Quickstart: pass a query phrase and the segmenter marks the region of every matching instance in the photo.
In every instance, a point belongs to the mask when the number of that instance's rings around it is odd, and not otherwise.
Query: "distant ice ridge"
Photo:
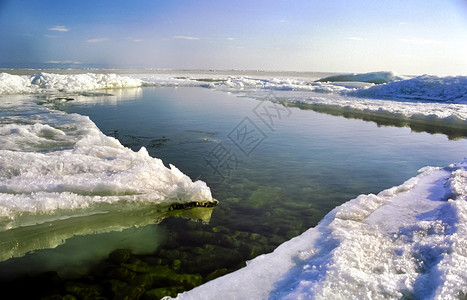
[[[142,86],[142,81],[138,79],[125,76],[121,76],[114,74],[96,74],[92,73],[80,74],[71,74],[65,75],[44,73],[28,76],[11,75],[6,73],[0,73],[0,94],[13,94],[36,93],[55,91],[59,91],[74,92],[101,89],[117,88],[138,87]]]
[[[371,73],[351,74],[346,74],[330,76],[317,80],[320,82],[364,82],[378,84],[388,83],[394,81],[402,80],[407,79],[407,77],[398,75],[393,72],[369,72]]]
[[[145,148],[135,152],[121,145],[118,140],[104,135],[88,117],[51,110],[27,101],[21,101],[16,105],[10,103],[15,100],[8,95],[8,104],[1,105],[7,101],[0,101],[0,160],[0,231],[65,218],[117,211],[130,210],[156,204],[163,209],[175,204],[197,203],[202,206],[216,203],[209,189],[203,181],[192,182],[190,178],[173,166],[166,168],[160,159],[150,157]]]
[[[105,88],[145,86],[155,86],[206,87],[222,91],[238,93],[242,95],[255,98],[308,103],[314,105],[323,105],[344,110],[356,110],[364,114],[376,114],[383,117],[398,118],[415,118],[417,122],[431,123],[435,118],[444,126],[465,127],[467,118],[467,76],[450,77],[422,76],[409,79],[391,72],[376,72],[360,74],[345,74],[329,76],[319,79],[318,74],[302,74],[298,73],[284,74],[263,72],[251,74],[235,75],[219,72],[169,73],[130,74],[126,76],[111,74],[75,74],[63,75],[43,73],[30,76],[17,76],[4,73],[0,74],[0,94],[26,93],[66,91],[74,92]],[[369,82],[385,82],[389,83],[377,84]]]
[[[307,92],[364,98],[392,100],[401,100],[407,102],[432,101],[467,104],[467,76],[441,77],[425,75],[413,78],[399,75],[392,72],[373,72],[371,73],[334,75],[319,79],[298,77],[274,77],[265,75],[261,76],[236,76],[216,74],[216,77],[210,77],[205,74],[185,76],[167,75],[148,75],[140,77],[144,82],[164,86],[200,86],[229,91],[241,91],[247,95],[261,91],[276,92]],[[305,98],[307,94],[302,94]]]
[[[333,106],[345,110],[352,109],[364,113],[396,118],[400,117],[421,119],[425,118],[427,122],[434,118],[446,121],[456,126],[466,126],[467,114],[467,76],[447,77],[440,77],[424,75],[415,78],[396,81],[377,85],[369,83],[357,82],[311,82],[295,79],[264,79],[230,78],[224,82],[212,84],[217,88],[226,87],[243,92],[247,96],[264,99],[299,102],[315,105]],[[381,74],[366,73],[368,74],[356,74],[346,79],[361,80],[372,78],[369,74],[376,76]]]
[[[271,77],[266,75],[253,77],[248,75],[236,76],[227,74],[215,74],[215,77],[204,74],[193,74],[182,76],[164,74],[150,75],[146,74],[142,75],[137,75],[144,83],[149,85],[170,86],[194,86],[211,88],[224,91],[256,91],[260,90],[281,91],[311,91],[325,93],[337,92],[346,90],[346,85],[343,84],[332,84],[321,82],[316,82],[315,78]],[[354,87],[368,86],[368,83],[349,83],[347,86]]]
[[[330,76],[316,80],[313,78],[274,77],[260,76],[262,77],[239,76],[227,76],[224,80],[210,83],[210,87],[226,87],[234,89],[257,89],[280,90],[307,91],[322,92],[326,93],[339,92],[351,89],[368,87],[374,84],[380,84],[394,81],[407,79],[408,77],[398,75],[393,72],[370,72],[372,73],[354,74],[346,74]]]
[[[256,90],[260,89],[276,91],[309,91],[326,93],[337,92],[345,90],[347,89],[342,86],[316,82],[312,80],[308,80],[289,78],[262,78],[240,77],[228,77],[225,81],[217,83],[211,83],[211,87],[236,89],[239,90]]]
[[[436,101],[467,104],[467,76],[447,77],[441,77],[425,75],[414,78],[393,82],[387,84],[374,86],[367,89],[356,90],[348,92],[347,94],[355,96],[375,98],[391,98]]]
[[[281,245],[272,253],[260,256],[250,261],[246,267],[179,295],[178,299],[365,299],[396,299],[405,298],[428,299],[463,299],[467,294],[467,274],[465,270],[467,261],[467,159],[460,163],[443,168],[427,167],[420,170],[419,175],[398,186],[383,191],[376,195],[362,195],[334,209],[315,227]]]

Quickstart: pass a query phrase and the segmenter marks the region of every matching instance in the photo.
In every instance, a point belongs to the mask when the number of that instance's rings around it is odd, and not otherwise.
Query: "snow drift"
[[[193,290],[179,295],[178,299],[302,299],[306,298],[321,299],[398,299],[402,298],[441,299],[463,298],[467,293],[465,266],[467,262],[467,159],[463,162],[443,168],[427,167],[420,170],[420,174],[401,185],[383,191],[376,195],[362,195],[334,209],[316,227],[281,245],[272,253],[260,256],[249,262],[245,268],[207,283]]]
[[[29,76],[24,76],[12,75],[5,73],[0,73],[0,94],[12,94],[39,93],[57,91],[75,92],[101,89],[118,88],[139,87],[142,85],[142,81],[138,79],[125,76],[121,76],[114,74],[97,74],[93,73],[64,75],[58,74],[42,73]]]

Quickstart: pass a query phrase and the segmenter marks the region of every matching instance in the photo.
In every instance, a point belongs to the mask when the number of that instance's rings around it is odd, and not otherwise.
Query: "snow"
[[[389,100],[366,98],[359,98],[349,93],[349,96],[339,96],[331,95],[327,96],[319,95],[290,95],[287,101],[298,102],[314,105],[320,105],[337,108],[343,111],[348,110],[353,110],[365,114],[373,114],[397,119],[406,118],[418,119],[428,123],[432,123],[438,119],[438,121],[444,121],[446,126],[453,125],[456,127],[463,127],[467,126],[467,105],[458,103],[422,102],[407,101],[403,99],[393,100]],[[284,96],[280,96],[280,100]]]
[[[121,76],[114,74],[97,74],[93,73],[79,74],[67,74],[69,75],[42,73],[28,76],[11,75],[6,73],[0,73],[0,94],[40,93],[54,91],[61,91],[74,92],[101,89],[139,87],[142,85],[141,80],[125,76]]]
[[[0,118],[0,204],[0,231],[38,224],[67,217],[91,215],[97,212],[117,210],[130,210],[147,206],[160,205],[161,209],[171,205],[192,202],[211,204],[216,202],[211,195],[210,190],[202,180],[194,182],[174,166],[165,167],[161,159],[150,157],[144,146],[137,152],[122,146],[118,140],[104,135],[88,117],[72,114],[68,114],[22,100],[15,104],[15,98],[9,98],[7,102],[0,99],[2,111]]]
[[[300,79],[276,79],[229,78],[224,82],[210,84],[213,88],[230,91],[234,90],[242,92],[244,96],[275,101],[299,102],[314,105],[321,105],[346,110],[350,109],[366,114],[375,114],[384,117],[401,118],[414,118],[424,122],[441,121],[447,126],[462,127],[467,127],[467,76],[451,77],[420,76],[415,78],[396,81],[377,85],[360,82],[326,82],[304,81]],[[357,74],[352,78],[363,80],[370,75],[367,74]]]
[[[210,87],[223,89],[226,88],[237,90],[262,90],[285,91],[310,91],[327,93],[328,92],[336,92],[345,90],[347,88],[335,85],[324,84],[310,80],[306,80],[291,78],[265,78],[239,77],[234,77],[230,76],[224,82],[212,83]]]
[[[0,73],[0,94],[8,94],[27,93],[31,91],[30,86],[31,86],[30,82],[26,77],[22,76],[12,75],[5,73]]]
[[[137,153],[122,146],[118,140],[104,135],[88,117],[60,112],[34,103],[32,98],[9,94],[34,93],[45,93],[52,96],[57,92],[76,92],[100,89],[139,87],[143,84],[140,79],[112,74],[96,74],[92,73],[67,75],[43,73],[29,76],[21,76],[2,73],[0,77],[0,94],[7,94],[0,98],[0,177],[0,231],[37,224],[66,217],[91,215],[105,207],[106,212],[112,210],[111,204],[119,203],[116,207],[130,210],[146,205],[158,204],[167,207],[175,203],[197,202],[202,203],[214,203],[210,190],[202,180],[194,182],[175,167],[166,168],[160,159],[150,157],[144,146]],[[125,97],[128,93],[119,93],[116,89],[117,97]]]
[[[43,73],[27,76],[0,73],[0,233],[3,237],[21,230],[19,243],[10,243],[0,260],[20,256],[35,249],[55,247],[71,236],[125,229],[137,224],[143,226],[154,220],[154,216],[143,212],[189,202],[207,205],[216,203],[207,185],[201,181],[194,182],[174,166],[165,167],[161,160],[149,156],[145,148],[135,152],[121,145],[118,140],[104,135],[89,118],[74,114],[67,114],[35,103],[32,94],[41,93],[53,97],[57,92],[72,93],[111,88],[116,98],[124,98],[141,93],[141,89],[122,89],[145,86],[193,86],[209,88],[261,99],[306,103],[386,117],[419,119],[431,124],[440,120],[447,126],[467,128],[467,77],[438,77],[425,75],[410,79],[384,72],[327,77],[317,82],[315,77],[233,74],[210,74],[134,74],[126,76],[111,74],[57,74]],[[273,253],[260,256],[249,262],[247,267],[179,295],[179,299],[267,299],[295,299],[308,298],[323,299],[434,298],[447,299],[466,296],[467,276],[463,267],[467,262],[467,160],[461,163],[443,168],[428,167],[421,170],[419,175],[398,186],[373,195],[362,195],[334,209],[315,227],[278,247]],[[123,219],[105,226],[90,222],[85,228],[77,222],[62,232],[53,232],[29,243],[29,229],[46,227],[53,222],[71,221],[103,214],[114,220],[117,214]],[[99,101],[97,97],[74,96],[76,101]],[[128,219],[123,212],[133,212],[134,216]]]
[[[131,228],[144,227],[170,215],[170,207],[174,205],[195,204],[201,206],[212,206],[217,204],[205,182],[192,180],[171,164],[168,169],[161,160],[150,156],[143,146],[137,153],[125,147],[116,139],[104,135],[88,117],[75,114],[67,114],[53,108],[56,103],[72,99],[79,102],[98,101],[117,101],[134,98],[141,94],[142,81],[138,78],[111,74],[58,74],[42,73],[28,76],[0,73],[0,235],[1,245],[0,262],[15,257],[22,257],[27,253],[41,249],[59,249],[63,242],[77,236],[100,234],[111,234],[118,242],[120,238],[118,233],[131,232]],[[191,218],[209,220],[211,209],[202,210],[192,209],[181,215]],[[108,256],[109,247],[103,247],[103,252],[99,254],[89,252],[88,261]],[[87,97],[87,91],[110,89],[112,94],[104,97],[92,92],[93,97]],[[0,275],[8,279],[13,272],[22,272],[15,266],[3,269]],[[28,270],[48,264],[39,256],[39,263],[27,263],[24,267]],[[154,251],[158,244],[155,240],[140,249]],[[80,261],[84,264],[84,256],[80,255]],[[125,246],[136,249],[131,243]],[[69,261],[63,265],[70,265]]]
[[[424,75],[418,77],[401,81],[393,82],[383,85],[374,86],[367,89],[353,91],[349,93],[351,95],[375,98],[395,98],[449,102],[467,104],[467,76],[459,76],[455,77],[451,76],[447,77],[441,77]]]
[[[376,195],[362,195],[334,209],[316,227],[281,245],[272,253],[260,256],[249,262],[245,268],[214,280],[192,290],[179,295],[178,299],[300,299],[308,298],[319,299],[399,299],[403,297],[427,299],[454,299],[467,295],[465,266],[467,262],[467,159],[463,162],[443,168],[427,167],[420,170],[419,175],[398,186],[383,191]]]

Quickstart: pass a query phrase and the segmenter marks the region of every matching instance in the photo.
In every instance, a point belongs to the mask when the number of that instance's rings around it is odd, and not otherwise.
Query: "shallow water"
[[[312,226],[334,207],[360,194],[375,193],[400,183],[416,174],[418,169],[427,165],[443,165],[462,160],[464,153],[459,149],[466,149],[466,140],[449,141],[444,134],[412,133],[409,128],[384,127],[371,122],[343,118],[292,108],[285,108],[267,101],[260,101],[202,88],[143,88],[141,96],[136,99],[116,102],[111,104],[102,102],[82,104],[69,102],[62,110],[88,115],[105,134],[117,137],[123,144],[137,151],[142,146],[147,148],[150,154],[176,166],[192,178],[206,181],[221,204],[213,212],[211,224],[225,226],[232,230],[243,230],[267,235],[276,234],[283,238],[290,238]]]
[[[162,261],[182,273],[200,273],[205,281],[234,270],[242,266],[246,260],[272,250],[279,244],[316,225],[323,216],[336,206],[361,194],[376,193],[416,175],[419,168],[428,165],[442,166],[462,160],[467,144],[466,140],[453,141],[441,134],[416,133],[405,127],[380,126],[375,123],[335,116],[237,96],[233,94],[202,88],[176,88],[146,87],[110,95],[103,94],[98,97],[69,96],[76,100],[52,105],[61,110],[89,116],[105,134],[119,139],[122,144],[136,151],[145,146],[151,156],[161,158],[166,165],[172,164],[193,179],[201,179],[207,183],[219,204],[213,211],[209,224],[189,220],[180,218],[167,218],[158,225],[150,225],[129,229],[132,236],[156,241],[139,252],[131,246],[139,243],[136,237],[125,243],[115,243],[115,248],[130,248],[138,259],[149,264]],[[92,238],[75,237],[69,240],[57,251],[42,250],[26,256],[23,261],[8,261],[2,267],[13,268],[39,256],[39,261],[54,257],[69,245],[89,244]],[[104,249],[102,257],[114,250],[99,246]],[[56,270],[60,268],[55,265],[42,271]],[[116,239],[125,239],[128,230]],[[102,276],[95,275],[96,281],[103,281]],[[89,263],[97,264],[95,259]]]

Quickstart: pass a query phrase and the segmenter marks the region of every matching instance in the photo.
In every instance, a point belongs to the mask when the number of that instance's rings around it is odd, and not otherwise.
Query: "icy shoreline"
[[[62,91],[69,92],[75,92],[100,89],[119,88],[139,87],[143,84],[140,80],[126,76],[119,76],[115,74],[98,74],[94,73],[76,74],[70,74],[66,75],[60,74],[41,73],[33,75],[27,76],[12,75],[5,73],[0,73],[0,94],[22,94],[41,93]]]
[[[24,94],[62,92],[81,92],[107,89],[149,86],[189,86],[202,87],[241,94],[249,97],[263,99],[272,97],[280,100],[332,106],[382,114],[400,115],[408,118],[415,117],[435,118],[449,123],[453,120],[463,126],[467,126],[467,76],[441,77],[424,75],[413,78],[404,77],[390,72],[376,72],[361,74],[347,74],[316,78],[322,73],[300,75],[296,73],[284,74],[278,78],[276,73],[264,73],[256,72],[256,76],[230,74],[226,72],[200,72],[200,74],[183,72],[149,72],[120,75],[104,73],[62,74],[41,73],[33,75],[12,75],[5,73],[0,73],[0,94]]]
[[[427,76],[375,85],[364,82],[316,82],[315,78],[270,78],[267,74],[258,77],[196,74],[188,76],[146,74],[123,76],[112,74],[75,74],[63,75],[43,73],[31,76],[0,74],[0,107],[4,108],[0,125],[0,193],[0,232],[85,215],[94,215],[110,212],[115,202],[129,210],[141,210],[152,204],[169,206],[173,204],[196,203],[215,203],[206,184],[200,181],[194,182],[174,167],[166,168],[160,160],[150,157],[143,147],[138,153],[124,147],[115,139],[106,136],[86,117],[61,113],[35,104],[27,94],[54,95],[60,91],[66,95],[102,89],[137,87],[148,85],[205,87],[272,101],[283,100],[345,110],[352,109],[367,115],[376,114],[393,118],[419,119],[429,124],[439,120],[449,127],[466,129],[467,109],[465,103],[465,77],[443,79]],[[398,186],[375,195],[363,195],[335,209],[324,218],[318,226],[280,246],[272,253],[256,258],[245,268],[181,295],[180,299],[219,298],[273,298],[293,299],[302,297],[329,298],[343,297],[380,298],[465,296],[467,278],[460,267],[467,264],[465,249],[467,245],[466,171],[467,161],[444,168],[423,168],[420,175]],[[48,247],[53,247],[63,239],[54,240]],[[25,250],[5,257],[21,255],[30,249]],[[392,99],[374,99],[380,97]]]
[[[274,252],[254,258],[245,268],[219,278],[178,296],[178,299],[299,299],[304,298],[325,299],[356,298],[363,299],[397,299],[404,297],[448,299],[467,296],[467,277],[463,266],[467,265],[467,175],[467,159],[461,163],[443,168],[426,167],[420,170],[420,174],[400,185],[381,192],[377,195],[362,195],[334,209],[315,227],[281,245]]]

